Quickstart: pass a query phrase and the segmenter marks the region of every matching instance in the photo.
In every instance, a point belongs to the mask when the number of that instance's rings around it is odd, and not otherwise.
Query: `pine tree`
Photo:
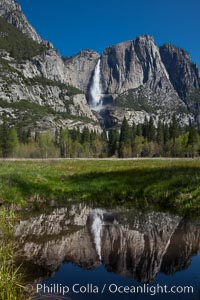
[[[120,135],[119,140],[119,157],[124,158],[124,157],[128,157],[132,156],[131,141],[131,129],[125,117],[124,118],[121,127]]]
[[[169,130],[170,134],[170,138],[172,138],[174,140],[180,135],[181,131],[180,126],[176,118],[176,117],[175,113],[172,118],[172,122],[171,122]]]
[[[108,154],[109,156],[113,156],[116,155],[118,146],[119,135],[117,130],[113,129],[111,129],[108,133]]]
[[[13,155],[11,156],[13,157],[15,156],[15,152],[17,149],[19,145],[19,142],[17,132],[15,128],[11,128],[9,131],[8,139],[9,149],[9,154]]]
[[[143,128],[142,124],[138,124],[136,128],[136,136],[142,137],[143,135]]]
[[[79,130],[74,128],[75,129],[70,130],[69,133],[70,137],[73,142],[77,141],[78,143],[80,140],[80,131]],[[88,133],[89,135],[89,130]]]
[[[196,129],[195,129],[194,125],[192,125],[189,130],[188,139],[187,146],[191,146],[191,157],[193,158],[195,155],[195,143],[197,142],[198,138],[198,134]]]
[[[5,158],[7,157],[9,153],[8,146],[8,141],[9,129],[7,121],[4,118],[3,123],[0,127],[0,146],[2,157]]]
[[[147,137],[148,141],[155,141],[155,136],[156,136],[155,132],[156,132],[153,119],[152,116],[151,116],[148,123],[147,130]]]
[[[81,135],[81,142],[82,144],[89,143],[90,143],[90,133],[88,128],[86,127],[85,126]]]
[[[9,128],[9,126],[5,118],[3,121],[3,123],[0,127],[0,148],[2,157],[5,158],[10,156],[14,156],[14,152],[18,146],[18,139],[17,132],[15,128]]]
[[[132,139],[134,139],[137,133],[137,127],[135,123],[133,122],[131,130]]]
[[[158,144],[159,150],[160,148],[160,153],[158,154],[162,155],[164,150],[164,125],[159,118],[157,130],[156,140]]]
[[[101,152],[100,157],[107,157],[108,155],[108,136],[106,131],[104,129],[100,136],[101,148]]]
[[[145,139],[148,138],[149,130],[149,123],[146,116],[145,115],[144,123],[142,125],[142,134]]]
[[[70,157],[71,142],[71,138],[70,138],[68,129],[61,128],[60,131],[60,139],[59,144],[60,152],[60,156],[66,158],[66,157]]]
[[[180,135],[180,127],[176,118],[176,117],[175,113],[172,118],[172,122],[169,129],[170,135],[171,140],[172,138],[172,147],[171,151],[172,156],[175,156],[175,142],[176,138]]]
[[[168,144],[170,137],[169,131],[169,127],[168,124],[165,124],[164,127],[164,147],[163,145],[164,154],[167,155],[168,149]]]
[[[131,144],[132,154],[134,154],[134,145],[137,131],[137,127],[133,121],[133,123],[131,129]]]

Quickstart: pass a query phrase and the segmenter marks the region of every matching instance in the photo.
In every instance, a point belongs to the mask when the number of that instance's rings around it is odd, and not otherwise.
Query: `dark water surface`
[[[73,299],[77,300],[96,299],[200,299],[200,221],[183,219],[182,217],[158,212],[144,212],[136,210],[118,209],[113,210],[95,209],[85,205],[75,204],[67,208],[55,209],[48,213],[39,214],[28,219],[21,220],[16,228],[15,234],[17,243],[17,255],[19,262],[23,262],[27,281],[27,290],[33,289],[36,299]]]

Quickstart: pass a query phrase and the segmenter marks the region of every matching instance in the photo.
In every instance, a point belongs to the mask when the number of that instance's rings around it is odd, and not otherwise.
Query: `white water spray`
[[[104,211],[100,209],[94,209],[92,217],[93,217],[93,221],[91,227],[91,229],[93,236],[96,249],[100,262],[102,259],[101,253],[102,243],[102,231],[104,223],[103,218]]]
[[[100,59],[99,59],[96,66],[94,71],[94,75],[92,80],[92,84],[90,90],[91,100],[91,104],[94,110],[99,111],[102,107],[102,90],[100,78]]]

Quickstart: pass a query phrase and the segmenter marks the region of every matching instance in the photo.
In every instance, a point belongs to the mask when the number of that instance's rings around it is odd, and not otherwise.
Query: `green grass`
[[[186,215],[200,215],[200,160],[158,160],[98,161],[60,160],[58,161],[29,161],[7,162],[5,161],[0,163],[0,199],[6,204],[19,204],[30,205],[34,208],[39,208],[41,205],[48,206],[50,200],[54,199],[62,204],[67,203],[69,199],[84,201],[90,201],[100,205],[125,205],[144,208],[152,208],[165,211],[169,211]]]
[[[20,300],[25,299],[23,293],[25,288],[21,285],[22,277],[20,270],[20,268],[15,266],[14,259],[14,254],[15,250],[14,243],[13,230],[13,226],[15,222],[15,215],[14,213],[4,209],[0,209],[0,230],[1,234],[0,247],[0,300]]]

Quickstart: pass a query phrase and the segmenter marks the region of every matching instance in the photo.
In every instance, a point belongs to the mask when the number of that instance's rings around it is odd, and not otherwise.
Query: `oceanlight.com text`
[[[194,294],[194,286],[170,286],[157,284],[155,285],[145,284],[137,286],[132,285],[128,286],[123,286],[115,284],[116,283],[106,284],[99,286],[94,284],[90,284],[82,285],[76,282],[73,286],[58,284],[52,284],[48,285],[44,284],[37,284],[36,290],[37,294],[49,294],[60,295],[64,296],[68,294],[118,294],[116,293],[123,294],[148,294],[152,296],[159,294]]]

